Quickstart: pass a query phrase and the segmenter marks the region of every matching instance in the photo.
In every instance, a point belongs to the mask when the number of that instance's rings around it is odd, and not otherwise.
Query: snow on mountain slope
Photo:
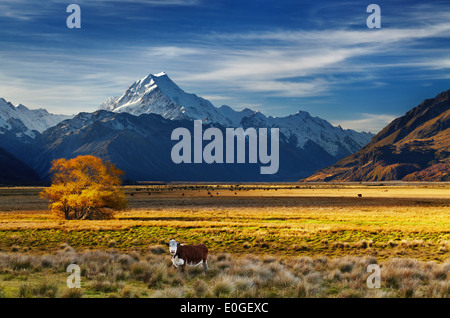
[[[281,132],[285,134],[288,138],[293,134],[297,139],[298,147],[302,148],[309,140],[313,141],[324,149],[329,153],[335,156],[339,156],[341,151],[346,150],[350,153],[355,152],[371,141],[373,134],[364,132],[360,133],[349,129],[344,130],[340,127],[336,127],[332,125],[327,121],[318,117],[313,117],[307,112],[299,110],[296,114],[285,117],[268,117],[269,125],[279,127]]]
[[[371,141],[373,134],[364,132],[360,133],[352,130],[344,130],[340,127],[335,127],[325,120],[318,117],[311,117],[308,112],[300,111],[296,114],[285,117],[267,117],[262,113],[246,108],[238,112],[225,104],[219,108],[215,107],[212,103],[194,94],[188,94],[179,87],[163,72],[155,75],[151,74],[137,81],[128,88],[123,95],[117,98],[110,98],[101,105],[99,109],[117,112],[125,112],[135,115],[154,113],[162,116],[167,119],[201,119],[206,122],[219,124],[225,127],[278,127],[283,134],[288,137],[295,137],[298,148],[303,148],[308,141],[312,141],[334,156],[342,157],[357,151]]]
[[[252,110],[248,108],[246,108],[240,111],[236,111],[229,106],[225,105],[222,105],[218,110],[228,119],[233,127],[237,127],[241,125],[241,122],[243,118],[252,116],[253,115],[257,113],[257,112]]]
[[[32,138],[36,135],[33,131],[36,131],[40,133],[66,119],[72,118],[73,116],[49,114],[45,109],[39,109],[31,110],[21,104],[15,106],[1,98],[0,99],[0,134],[3,134],[7,131],[14,129],[17,131],[17,134],[25,134]]]
[[[155,75],[151,74],[137,81],[127,89],[123,95],[116,99],[108,100],[101,105],[100,109],[116,112],[127,112],[137,116],[151,113],[158,114],[167,119],[201,119],[207,122],[214,122],[229,126],[231,123],[226,117],[222,115],[218,109],[208,101],[194,94],[188,94],[181,89],[164,73],[160,73]]]

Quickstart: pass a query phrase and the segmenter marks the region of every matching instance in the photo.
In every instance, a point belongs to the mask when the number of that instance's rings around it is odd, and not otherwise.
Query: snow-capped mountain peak
[[[167,119],[208,119],[208,121],[220,123],[224,125],[229,125],[230,121],[220,113],[218,109],[208,101],[194,94],[187,93],[171,80],[167,74],[163,72],[156,74],[151,74],[135,82],[125,91],[123,95],[115,99],[111,99],[103,103],[100,107],[100,109],[116,112],[126,112],[138,116],[138,115],[151,113],[158,114]]]
[[[34,139],[36,135],[35,131],[40,133],[66,119],[72,118],[73,116],[50,114],[44,108],[31,110],[22,104],[16,106],[2,98],[0,98],[0,134],[4,134],[8,131],[14,130],[16,134],[22,135],[26,135]]]

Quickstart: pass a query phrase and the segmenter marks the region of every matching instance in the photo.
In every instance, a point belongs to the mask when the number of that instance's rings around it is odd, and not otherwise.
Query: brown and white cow
[[[197,266],[202,264],[206,274],[207,268],[207,259],[208,251],[207,247],[203,244],[195,245],[184,245],[177,242],[172,238],[168,243],[166,243],[169,247],[169,251],[172,257],[172,262],[175,267],[181,266],[182,273],[183,271],[184,273],[186,265],[190,265]]]

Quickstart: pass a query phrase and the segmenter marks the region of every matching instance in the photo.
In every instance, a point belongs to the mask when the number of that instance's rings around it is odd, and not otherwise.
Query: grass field
[[[125,187],[129,208],[117,214],[115,220],[93,221],[69,221],[57,219],[48,210],[46,202],[38,197],[39,188],[0,188],[0,294],[9,297],[46,296],[76,296],[63,291],[67,275],[61,265],[68,261],[64,250],[69,250],[71,257],[79,262],[85,259],[84,276],[87,280],[83,297],[127,296],[174,297],[254,297],[257,290],[260,296],[281,297],[428,297],[448,297],[450,293],[449,273],[450,245],[450,183],[432,184],[381,183],[365,184],[352,184],[212,185],[162,185]],[[210,271],[204,278],[195,267],[184,276],[169,267],[171,259],[161,244],[173,238],[186,244],[205,243],[211,252]],[[368,275],[365,270],[368,263],[379,263],[387,269],[383,289],[369,290],[363,286]],[[58,282],[51,286],[39,286],[41,277],[52,277]],[[99,257],[109,266],[99,270],[95,257]],[[13,266],[15,259],[25,262],[25,266]],[[121,273],[120,279],[110,273],[115,270]],[[126,265],[119,262],[120,258],[128,258]],[[44,259],[51,265],[42,266]],[[90,275],[92,268],[96,268],[95,274]]]

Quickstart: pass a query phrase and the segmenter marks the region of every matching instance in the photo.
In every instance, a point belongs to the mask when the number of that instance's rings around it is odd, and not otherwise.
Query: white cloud
[[[358,131],[369,131],[376,134],[377,133],[399,116],[395,116],[386,114],[375,114],[363,113],[359,114],[360,118],[349,120],[330,121],[334,125],[341,125],[342,128],[347,129],[352,129]]]
[[[202,50],[197,48],[189,48],[173,46],[159,46],[157,47],[151,47],[149,48],[144,52],[141,54],[147,54],[149,58],[150,57],[155,57],[155,56],[159,57],[172,58],[178,58],[202,54]]]
[[[190,78],[195,81],[209,81],[213,79],[221,81],[240,80],[242,81],[267,78],[272,79],[278,79],[299,76],[307,76],[313,74],[319,69],[323,69],[343,61],[347,58],[353,55],[352,50],[360,51],[360,49],[326,51],[322,50],[314,51],[302,51],[300,47],[287,49],[283,48],[264,50],[253,47],[247,50],[237,52],[233,51],[223,52],[223,59],[221,63],[215,63],[219,68],[215,70],[194,74]]]
[[[253,81],[246,83],[242,83],[242,88],[249,91],[265,93],[276,96],[287,97],[296,97],[301,96],[305,97],[314,96],[325,93],[329,87],[329,82],[322,80],[315,80],[307,82],[282,82],[270,80],[265,81]]]
[[[368,44],[378,44],[383,45],[393,43],[400,41],[410,41],[416,39],[421,39],[433,36],[441,36],[448,37],[448,33],[450,26],[450,22],[440,22],[442,23],[429,24],[425,26],[419,26],[415,24],[408,28],[383,28],[375,30],[361,30],[361,31],[342,29],[338,30],[315,30],[287,31],[283,30],[275,31],[223,34],[216,36],[224,40],[253,40],[264,41],[287,42],[301,44],[311,44],[315,46],[324,46],[328,47],[337,45],[342,46]],[[450,13],[447,17],[450,18]]]
[[[213,78],[221,78],[230,79],[234,77],[253,76],[269,76],[273,78],[280,78],[294,76],[305,76],[320,73],[325,74],[329,66],[335,66],[344,72],[350,66],[341,63],[352,58],[390,52],[402,54],[408,51],[408,47],[417,40],[440,36],[446,38],[450,38],[450,23],[441,23],[421,28],[399,29],[384,29],[372,31],[333,30],[311,31],[300,31],[256,32],[236,34],[224,34],[216,36],[220,39],[250,41],[249,50],[231,51],[223,55],[229,57],[217,65],[221,67],[211,72],[195,75],[194,80],[209,80]],[[265,48],[267,41],[275,41],[269,50]],[[257,43],[251,42],[254,40],[262,41]]]
[[[48,17],[50,15],[54,16],[64,8],[68,6],[71,2],[60,0],[48,0],[44,1],[28,0],[3,0],[0,4],[0,17],[8,18],[18,20],[30,20],[38,18]],[[99,10],[106,10],[108,15],[115,14],[123,14],[123,9],[117,10],[110,6],[112,4],[121,4],[125,5],[130,4],[136,4],[148,6],[165,6],[169,7],[174,6],[197,6],[201,4],[203,0],[98,0],[94,1],[90,0],[76,0],[75,3],[81,6],[83,11],[83,6],[95,7]],[[66,12],[62,10],[62,14],[66,14]]]

